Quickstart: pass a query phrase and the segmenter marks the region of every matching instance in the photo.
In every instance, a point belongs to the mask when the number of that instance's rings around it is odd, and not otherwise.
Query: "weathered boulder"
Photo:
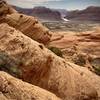
[[[17,79],[6,73],[2,71],[0,71],[0,100],[62,100],[53,94],[43,89],[38,87],[22,81],[22,80]]]
[[[98,95],[97,94],[96,90],[93,87],[91,83],[88,83],[87,79],[83,78],[79,72],[74,69],[73,68],[72,66],[63,59],[57,56],[50,51],[41,44],[31,39],[23,34],[17,30],[8,26],[7,24],[1,24],[0,27],[0,50],[4,52],[11,57],[16,60],[17,64],[17,68],[21,71],[20,78],[24,79],[23,80],[35,85],[36,85],[50,91],[58,96],[64,100],[97,100]],[[3,58],[2,61],[3,63]],[[3,67],[5,67],[4,65]],[[9,63],[9,60],[8,61]]]

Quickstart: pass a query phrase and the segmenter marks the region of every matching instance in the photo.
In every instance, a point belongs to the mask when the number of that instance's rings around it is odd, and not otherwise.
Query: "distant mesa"
[[[32,16],[34,16],[38,18],[39,20],[44,21],[63,21],[61,20],[65,21],[74,20],[79,20],[79,21],[81,20],[86,21],[84,20],[89,21],[100,21],[100,7],[92,6],[85,8],[87,9],[82,10],[78,10],[68,11],[64,9],[52,9],[41,6],[36,7],[32,8],[22,8],[14,6],[13,6],[18,12]]]
[[[13,6],[18,12],[29,15],[37,17],[39,20],[45,20],[49,21],[47,20],[54,21],[58,21],[62,20],[61,15],[61,13],[60,12],[56,10],[52,10],[52,9],[40,6],[28,9],[26,8],[22,8],[14,6]]]
[[[94,21],[100,21],[100,7],[91,6],[83,10],[77,10],[69,11],[66,16],[65,18],[72,20],[81,20]]]

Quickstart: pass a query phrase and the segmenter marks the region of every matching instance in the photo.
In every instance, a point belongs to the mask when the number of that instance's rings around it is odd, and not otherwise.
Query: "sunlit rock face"
[[[32,38],[32,39],[44,44],[48,44],[50,41],[50,37],[51,39],[52,32],[49,32],[51,31],[44,26],[34,17],[29,16],[22,14],[16,13],[12,13],[14,14],[7,15],[5,18],[4,22],[9,24],[11,26],[19,30],[23,33],[31,38]]]
[[[88,83],[88,80],[82,77],[82,74],[74,69],[73,68],[74,65],[71,62],[70,64],[68,63],[63,59],[57,56],[50,51],[42,45],[39,43],[22,34],[22,33],[9,26],[6,24],[1,24],[0,27],[0,50],[4,52],[11,57],[16,60],[16,63],[19,63],[17,68],[21,71],[21,74],[18,73],[21,79],[30,83],[38,86],[50,91],[58,96],[64,100],[85,100],[83,99],[90,100],[97,100],[98,95],[97,94],[96,90],[93,88],[91,83]],[[18,62],[19,60],[20,62],[20,63]],[[5,67],[4,65],[3,67]]]
[[[1,3],[0,2],[1,6],[0,11],[1,16],[0,19],[0,23],[7,23],[11,26],[19,30],[26,35],[35,40],[46,45],[47,44],[50,42],[50,39],[52,35],[52,32],[44,26],[34,17],[29,16],[22,14],[17,13],[17,11],[16,11],[4,1],[0,1]]]
[[[17,79],[6,73],[2,71],[0,71],[0,100],[62,100],[53,94],[43,89],[38,87],[22,81],[22,80]]]

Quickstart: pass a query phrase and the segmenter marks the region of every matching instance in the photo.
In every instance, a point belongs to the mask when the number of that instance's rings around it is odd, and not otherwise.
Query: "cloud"
[[[57,2],[55,1],[63,1],[61,0],[5,0],[9,2],[15,2],[13,1],[20,2],[26,3],[24,2],[28,3],[32,3],[36,4],[45,3],[53,1]]]
[[[60,0],[22,0],[25,1],[37,3],[41,3],[53,1],[62,1]]]
[[[45,3],[53,1],[63,1],[61,0],[24,0],[22,1],[26,2],[24,1],[34,3],[36,4]]]
[[[27,8],[32,8],[33,6],[37,6],[45,4],[48,4],[50,2],[55,2],[64,1],[62,0],[6,0],[8,3],[16,6]]]
[[[49,4],[49,2],[53,2],[64,1],[62,0],[6,0],[9,4],[21,7],[26,8],[33,8],[33,6],[37,6],[47,4]]]

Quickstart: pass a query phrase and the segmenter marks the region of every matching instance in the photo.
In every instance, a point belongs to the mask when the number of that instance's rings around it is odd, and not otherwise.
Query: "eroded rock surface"
[[[0,71],[0,100],[62,100],[53,94],[43,89],[38,87],[22,81],[13,77],[10,75],[2,71]]]
[[[23,14],[17,13],[16,9],[15,11],[11,6],[10,7],[8,3],[3,0],[1,0],[0,3],[0,23],[4,23],[4,22],[9,24],[11,26],[19,30],[26,35],[33,39],[46,45],[46,43],[47,45],[49,41],[50,43],[50,37],[51,39],[52,32],[40,23],[35,17],[29,16]]]
[[[71,65],[69,62],[69,65],[73,67],[76,71],[80,73],[82,77],[84,77],[91,83],[92,83],[95,88],[98,92],[98,97],[100,100],[100,76],[99,76],[94,73],[90,71],[85,67],[81,67],[71,63]]]
[[[11,26],[19,30],[26,35],[34,40],[35,40],[41,43],[46,44],[51,41],[50,40],[52,33],[49,31],[50,30],[45,27],[34,17],[29,16],[21,14],[15,13],[13,14],[7,15],[5,18],[4,22],[9,24]]]
[[[96,89],[94,89],[91,83],[88,83],[88,80],[82,77],[81,74],[74,69],[63,59],[57,56],[47,49],[44,46],[37,42],[24,35],[20,32],[11,27],[6,24],[1,24],[0,27],[0,50],[6,53],[11,57],[13,57],[14,60],[15,58],[17,63],[18,63],[17,61],[20,60],[20,65],[19,63],[18,67],[21,71],[21,73],[22,73],[20,77],[25,81],[43,88],[50,91],[58,96],[64,100],[97,100],[98,95],[97,94]]]

